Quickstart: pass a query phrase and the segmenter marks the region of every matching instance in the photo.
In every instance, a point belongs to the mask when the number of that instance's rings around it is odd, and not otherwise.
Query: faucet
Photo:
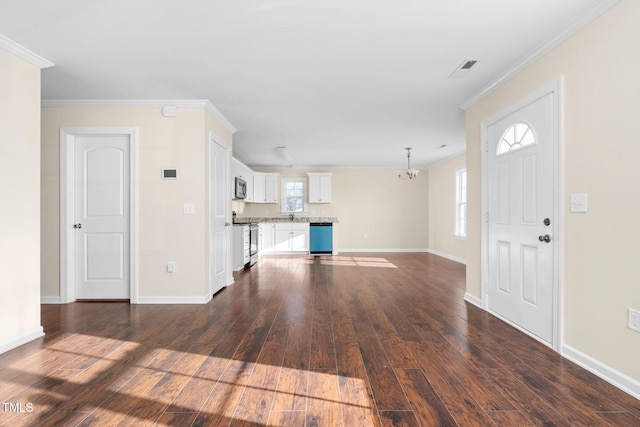
[[[289,215],[290,220],[293,221],[294,221],[294,214],[292,211]]]

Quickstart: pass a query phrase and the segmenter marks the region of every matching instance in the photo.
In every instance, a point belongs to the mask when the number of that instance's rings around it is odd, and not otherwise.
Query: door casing
[[[553,269],[553,307],[552,311],[553,333],[551,346],[555,351],[560,351],[562,324],[561,278],[562,258],[562,223],[563,219],[561,197],[562,192],[561,171],[561,135],[562,77],[547,84],[498,113],[481,122],[481,142],[482,146],[481,165],[481,207],[482,211],[481,244],[481,303],[483,308],[520,330],[546,345],[549,344],[510,321],[489,310],[489,255],[489,220],[488,179],[489,174],[488,167],[488,128],[494,123],[547,94],[553,94],[553,166],[553,211],[554,219],[551,231],[554,240]]]
[[[65,303],[75,302],[77,298],[75,274],[75,242],[73,226],[74,222],[75,192],[75,139],[79,136],[124,135],[129,137],[130,173],[129,186],[129,228],[130,232],[129,245],[129,263],[130,303],[138,303],[137,259],[137,129],[132,127],[62,127],[60,131],[60,302]]]
[[[227,214],[225,222],[229,224],[229,220],[228,215],[230,211],[231,198],[230,171],[230,147],[217,135],[210,130],[208,143],[209,175],[208,182],[210,187],[213,180],[213,175],[215,172],[211,167],[214,148],[212,144],[216,144],[224,149],[226,153],[225,160],[227,168],[227,195],[224,209]],[[213,224],[215,189],[209,188],[209,247],[209,265],[208,269],[209,279],[209,290],[208,295],[209,300],[214,292],[215,285],[214,284],[215,278],[213,273],[214,257],[214,224]],[[227,275],[225,286],[232,285],[233,281],[231,259],[231,227],[226,226],[226,252],[225,267]]]

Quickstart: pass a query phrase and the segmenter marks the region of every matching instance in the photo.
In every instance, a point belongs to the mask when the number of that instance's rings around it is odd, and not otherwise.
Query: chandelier
[[[399,179],[417,179],[419,171],[418,169],[412,169],[410,163],[411,147],[404,148],[407,150],[407,161],[408,165],[406,170],[400,170],[396,171],[397,174]]]

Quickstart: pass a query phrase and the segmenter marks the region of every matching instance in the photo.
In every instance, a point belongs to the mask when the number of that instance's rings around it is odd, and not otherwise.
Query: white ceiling
[[[209,99],[238,130],[234,137],[234,155],[250,166],[289,166],[275,148],[287,145],[296,167],[402,168],[406,166],[406,147],[412,147],[412,166],[424,168],[465,151],[464,111],[459,106],[559,34],[611,0],[332,0],[315,1],[299,0],[0,0],[0,33],[56,64],[42,73],[42,95],[44,100],[109,99]],[[479,61],[464,79],[449,79],[450,74],[465,60]]]

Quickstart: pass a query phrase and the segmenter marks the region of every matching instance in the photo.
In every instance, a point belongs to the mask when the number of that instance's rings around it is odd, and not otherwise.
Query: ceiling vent
[[[467,60],[465,59],[449,76],[450,79],[461,79],[467,76],[472,68],[478,61],[476,60]]]

